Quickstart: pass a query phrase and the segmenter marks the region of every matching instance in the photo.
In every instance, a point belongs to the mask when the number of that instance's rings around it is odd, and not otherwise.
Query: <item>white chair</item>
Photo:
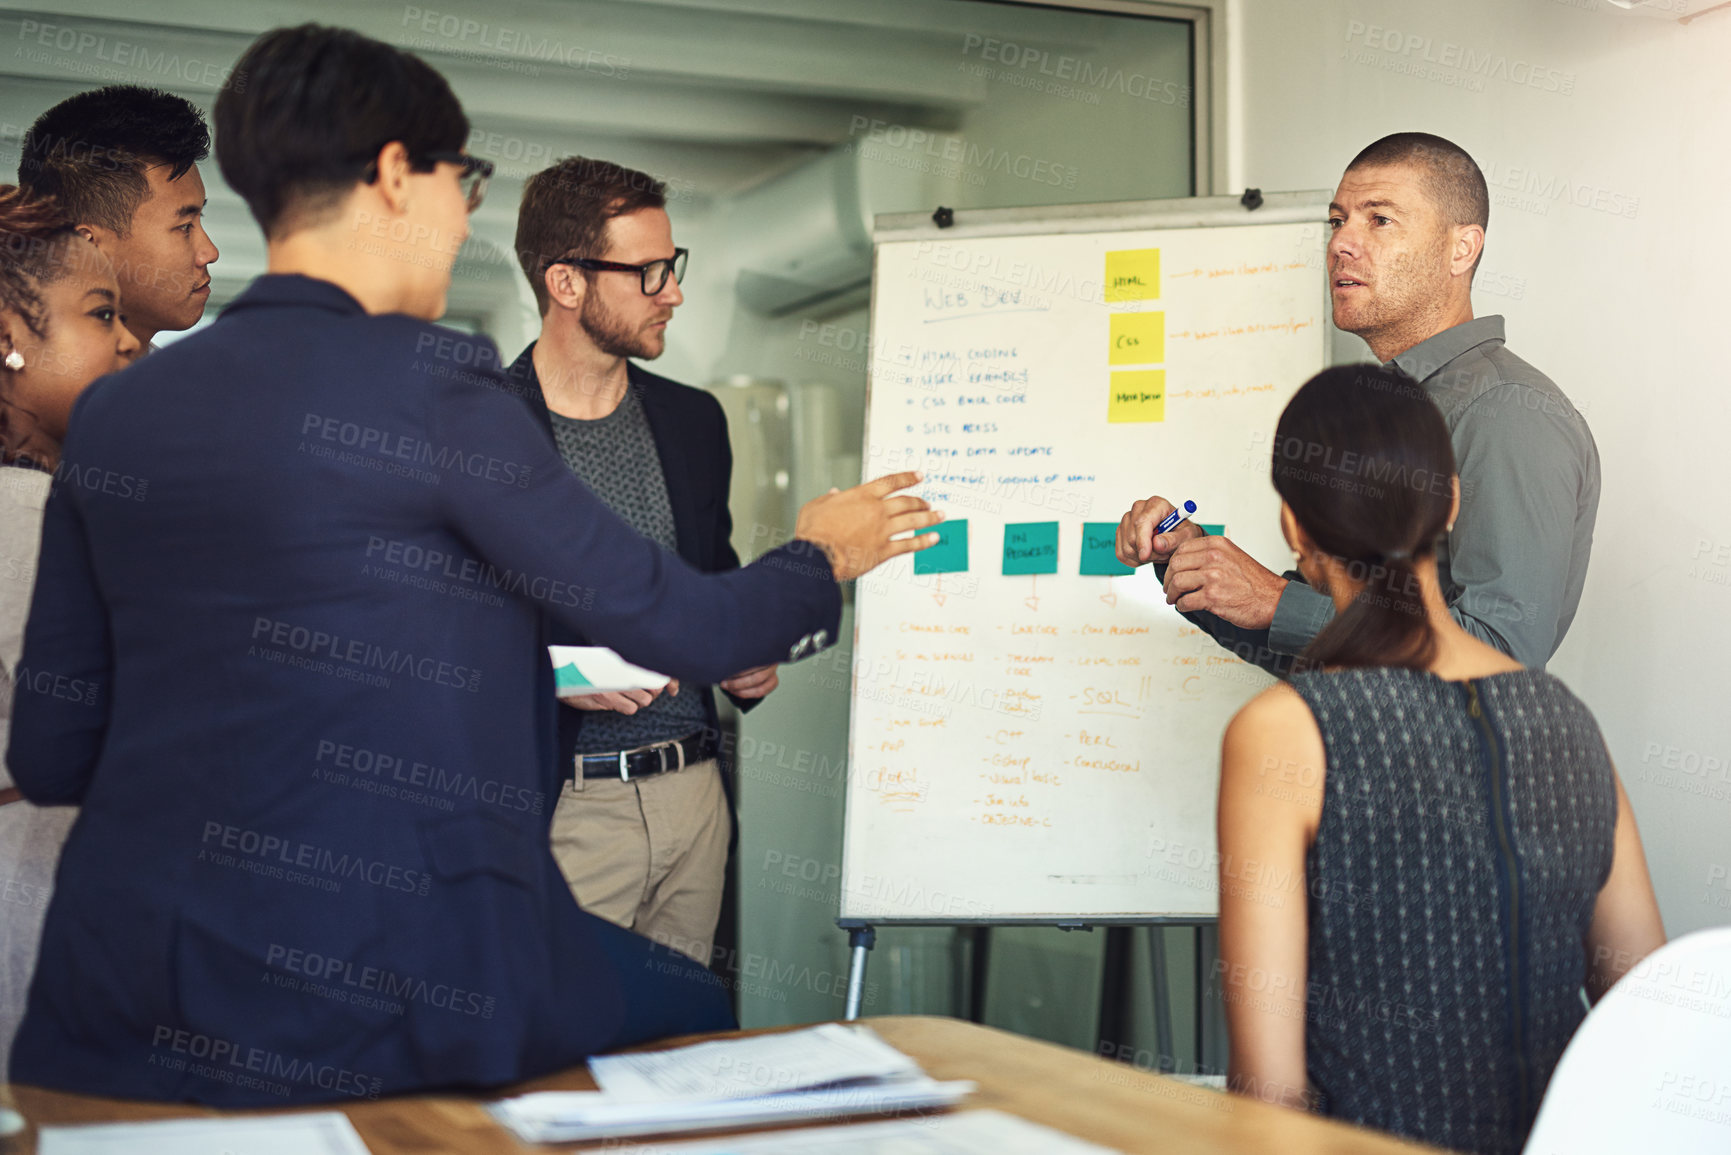
[[[1731,927],[1688,934],[1653,952],[1620,981],[1590,1013],[1566,1049],[1551,1081],[1523,1155],[1589,1155],[1633,1152],[1654,1155],[1723,1155],[1731,1151]]]

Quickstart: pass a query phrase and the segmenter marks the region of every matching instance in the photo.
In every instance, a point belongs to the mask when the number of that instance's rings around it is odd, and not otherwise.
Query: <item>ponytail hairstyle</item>
[[[1415,563],[1432,555],[1449,519],[1456,466],[1448,432],[1439,410],[1419,384],[1397,372],[1371,364],[1333,367],[1313,377],[1294,396],[1279,419],[1272,456],[1272,482],[1309,539],[1344,565],[1351,580],[1364,583],[1355,600],[1318,634],[1302,655],[1308,664],[1342,667],[1390,666],[1424,669],[1434,655],[1436,642],[1422,601]]]

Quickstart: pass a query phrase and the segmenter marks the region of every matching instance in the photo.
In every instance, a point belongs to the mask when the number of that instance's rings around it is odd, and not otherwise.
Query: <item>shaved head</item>
[[[1449,226],[1476,225],[1483,229],[1488,226],[1489,200],[1487,184],[1478,165],[1466,151],[1446,139],[1427,133],[1408,132],[1389,135],[1374,142],[1361,151],[1346,168],[1349,173],[1358,169],[1401,166],[1418,172],[1420,186]]]

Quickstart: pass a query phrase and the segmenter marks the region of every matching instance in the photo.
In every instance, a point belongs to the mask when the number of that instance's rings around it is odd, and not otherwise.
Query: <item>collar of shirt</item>
[[[540,382],[533,362],[533,352],[539,341],[532,341],[505,370],[505,375],[513,381],[521,384],[531,391],[529,395],[541,398]]]
[[[541,402],[543,408],[549,412],[533,360],[533,353],[539,341],[532,341],[504,371],[505,375],[524,389],[526,395]],[[628,382],[633,389],[640,391],[644,388],[646,372],[634,361],[627,359]]]
[[[224,309],[224,313],[254,307],[273,307],[294,306],[323,308],[343,314],[364,314],[365,310],[359,301],[335,283],[298,274],[265,274],[258,277]]]
[[[1397,368],[1415,381],[1424,382],[1453,360],[1482,345],[1490,343],[1504,343],[1504,318],[1499,315],[1488,315],[1464,322],[1435,334],[1385,363],[1385,367]]]

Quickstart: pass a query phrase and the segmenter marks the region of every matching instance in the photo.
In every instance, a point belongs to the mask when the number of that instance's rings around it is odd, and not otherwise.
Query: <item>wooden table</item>
[[[1074,1050],[954,1019],[919,1016],[886,1016],[861,1020],[939,1079],[973,1079],[980,1087],[963,1109],[996,1108],[1126,1153],[1170,1155],[1391,1155],[1433,1151],[1378,1134],[1209,1090]],[[525,1146],[491,1120],[475,1097],[407,1096],[342,1106],[374,1155],[515,1155],[545,1149]],[[33,1126],[30,1135],[5,1151],[33,1152],[36,1125],[105,1122],[213,1115],[209,1109],[79,1096],[24,1086],[0,1089]],[[513,1091],[594,1089],[586,1070],[578,1068],[521,1085]]]

